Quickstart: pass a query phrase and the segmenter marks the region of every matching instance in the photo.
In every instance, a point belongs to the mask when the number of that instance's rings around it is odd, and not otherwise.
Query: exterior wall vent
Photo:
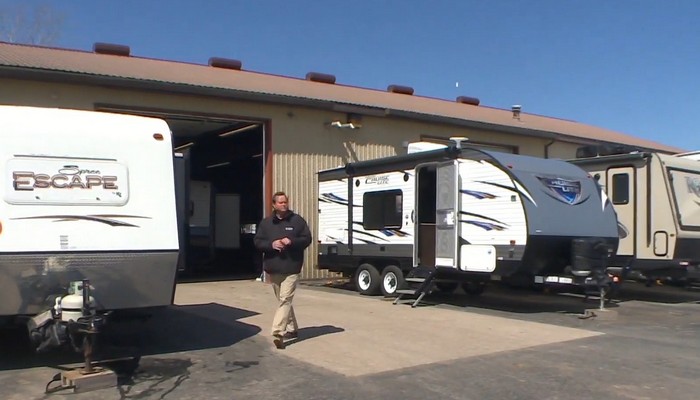
[[[398,85],[390,85],[386,88],[388,92],[396,93],[409,95],[413,95],[414,91],[413,87]]]
[[[93,52],[99,54],[113,55],[120,56],[130,56],[130,47],[125,45],[106,43],[96,42],[93,46]]]
[[[242,62],[238,60],[218,57],[211,57],[208,61],[208,65],[212,67],[225,69],[236,70],[241,70],[242,66]]]
[[[330,84],[335,84],[336,80],[336,78],[334,75],[316,72],[310,72],[306,74],[306,80],[311,81]]]
[[[477,106],[480,104],[480,100],[478,98],[466,96],[460,96],[455,99],[459,103]]]

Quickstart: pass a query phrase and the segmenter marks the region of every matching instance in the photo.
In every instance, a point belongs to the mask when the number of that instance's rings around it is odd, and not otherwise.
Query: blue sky
[[[206,64],[210,56],[240,59],[246,70],[303,78],[309,70],[336,75],[337,83],[383,90],[390,84],[412,86],[419,95],[453,100],[462,95],[480,98],[482,105],[507,109],[514,104],[521,104],[523,111],[587,123],[690,150],[700,149],[700,136],[697,124],[700,93],[700,2],[689,0],[521,0],[437,0],[425,1],[391,0],[351,1],[329,0],[245,0],[129,0],[109,1],[87,0],[0,1],[0,6],[47,4],[64,19],[56,46],[90,51],[94,42],[108,42],[129,45],[133,55]]]

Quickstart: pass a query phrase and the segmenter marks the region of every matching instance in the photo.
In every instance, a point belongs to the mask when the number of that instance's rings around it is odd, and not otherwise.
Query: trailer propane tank
[[[76,281],[70,283],[68,292],[70,293],[63,297],[60,302],[61,320],[67,322],[71,320],[76,321],[81,317],[94,314],[95,306],[95,299],[89,295],[89,282],[85,281]],[[85,301],[87,295],[88,301]]]

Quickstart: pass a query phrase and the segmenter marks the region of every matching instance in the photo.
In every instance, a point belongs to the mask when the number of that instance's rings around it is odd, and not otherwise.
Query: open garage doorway
[[[263,218],[266,198],[266,177],[269,143],[266,139],[269,124],[265,121],[229,116],[137,109],[102,105],[98,110],[152,116],[164,119],[169,125],[173,134],[176,174],[176,188],[178,199],[178,222],[180,229],[180,255],[179,270],[182,278],[206,280],[210,279],[247,278],[258,276],[261,268],[260,256],[254,247],[253,239],[258,222]]]

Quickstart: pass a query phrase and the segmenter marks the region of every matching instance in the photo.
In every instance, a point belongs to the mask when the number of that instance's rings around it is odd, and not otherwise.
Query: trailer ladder
[[[406,296],[417,296],[411,305],[414,309],[420,302],[424,296],[432,292],[434,285],[434,279],[437,272],[437,268],[431,268],[418,266],[412,269],[405,278],[404,281],[412,288],[396,290],[397,296],[393,303],[393,304],[397,304]]]

